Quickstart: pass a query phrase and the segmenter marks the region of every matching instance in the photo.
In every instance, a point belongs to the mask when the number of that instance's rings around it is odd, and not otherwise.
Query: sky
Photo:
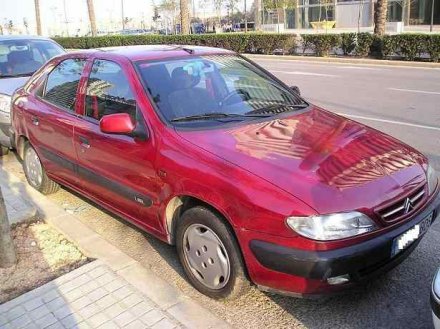
[[[88,17],[86,0],[40,0],[43,29],[47,34],[49,28],[65,26],[64,2],[65,4],[67,20],[72,25],[84,23],[88,22]],[[11,20],[17,25],[23,25],[23,17],[28,21],[30,29],[30,33],[34,33],[35,25],[34,0],[0,0],[0,24],[4,25]],[[124,0],[124,11],[125,17],[135,18],[140,21],[142,19],[148,23],[153,15],[153,1],[160,5],[161,0]],[[110,20],[121,21],[121,0],[94,0],[95,12],[97,21]],[[243,0],[238,0],[238,8],[242,10],[243,4]],[[198,2],[203,0],[193,0],[196,1],[196,8],[200,8]],[[248,8],[250,8],[252,0],[248,0]],[[198,16],[202,16],[200,12]]]

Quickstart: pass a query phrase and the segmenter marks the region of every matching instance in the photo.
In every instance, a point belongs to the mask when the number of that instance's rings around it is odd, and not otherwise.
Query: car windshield
[[[166,120],[176,125],[217,125],[227,121],[250,120],[260,117],[276,115],[282,112],[293,111],[307,107],[307,103],[291,90],[275,80],[258,68],[241,57],[234,55],[212,55],[208,56],[192,56],[188,58],[171,59],[162,61],[137,62],[138,71],[147,89],[162,115]]]
[[[2,40],[0,43],[0,79],[3,78],[25,76],[30,76],[51,58],[64,52],[64,50],[54,42],[43,40]]]

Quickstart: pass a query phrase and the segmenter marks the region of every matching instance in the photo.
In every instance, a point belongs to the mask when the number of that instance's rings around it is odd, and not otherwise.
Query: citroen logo
[[[406,198],[404,204],[404,210],[405,214],[409,213],[413,208],[414,210],[414,206],[410,198]]]

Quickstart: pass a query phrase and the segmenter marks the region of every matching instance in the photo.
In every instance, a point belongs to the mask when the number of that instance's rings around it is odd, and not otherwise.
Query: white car
[[[434,328],[436,329],[440,329],[440,268],[434,278],[434,279],[432,287],[431,296],[431,305],[433,314]]]
[[[32,74],[50,59],[65,52],[63,48],[51,39],[47,38],[31,36],[0,36],[0,155],[6,154],[12,146],[11,139],[11,124],[10,111],[11,97],[15,90],[23,86],[28,80]]]

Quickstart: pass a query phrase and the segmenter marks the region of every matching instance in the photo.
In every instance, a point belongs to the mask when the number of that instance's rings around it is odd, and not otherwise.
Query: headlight
[[[432,166],[428,165],[427,172],[428,191],[429,195],[430,195],[435,191],[438,181],[438,177],[436,172]]]
[[[0,95],[0,112],[2,112],[9,115],[10,113],[11,101],[11,97],[7,95],[1,94]]]
[[[290,217],[287,219],[287,223],[294,231],[303,236],[311,239],[324,241],[341,239],[354,236],[372,231],[376,228],[375,223],[367,216],[361,213],[354,211],[355,212],[339,213],[318,216],[302,217]]]

